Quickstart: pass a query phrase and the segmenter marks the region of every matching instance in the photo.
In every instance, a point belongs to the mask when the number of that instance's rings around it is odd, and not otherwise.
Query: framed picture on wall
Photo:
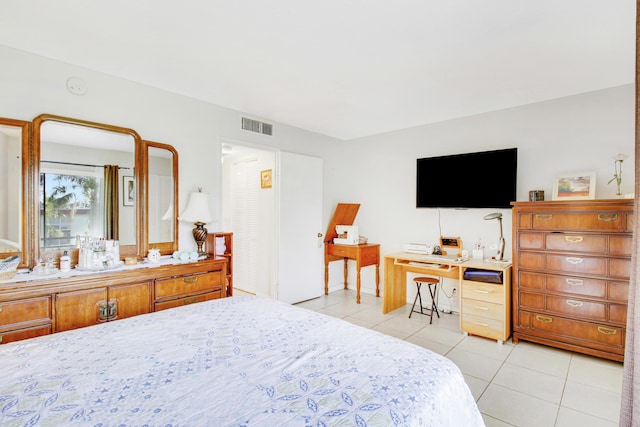
[[[573,173],[556,176],[554,183],[552,198],[554,200],[582,200],[595,199],[596,177],[596,172],[583,172],[581,173]]]
[[[271,188],[272,186],[272,171],[270,168],[269,170],[265,170],[261,171],[261,188]]]
[[[123,176],[123,206],[134,206],[135,198],[135,182],[133,176]]]

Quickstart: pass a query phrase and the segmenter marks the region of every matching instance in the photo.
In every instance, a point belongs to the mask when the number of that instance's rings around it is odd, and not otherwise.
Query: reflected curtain
[[[637,280],[640,276],[640,267],[638,256],[640,229],[640,205],[639,201],[640,193],[640,92],[639,88],[640,74],[640,54],[639,50],[640,40],[640,0],[636,2],[636,80],[635,84],[636,106],[635,155],[635,186],[634,219],[632,255],[628,302],[626,340],[620,418],[620,426],[628,427],[640,425],[640,316],[636,314],[640,305],[640,295],[637,288]]]
[[[105,240],[117,240],[119,235],[119,167],[116,165],[105,165],[104,168],[104,204],[105,212],[104,216],[105,226]]]

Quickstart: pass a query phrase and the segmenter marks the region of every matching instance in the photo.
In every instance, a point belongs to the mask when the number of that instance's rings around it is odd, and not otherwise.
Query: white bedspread
[[[483,422],[474,400],[458,368],[448,359],[412,344],[320,314],[267,299],[251,297],[232,297],[159,312],[76,330],[0,346],[0,426],[396,426],[482,426]]]

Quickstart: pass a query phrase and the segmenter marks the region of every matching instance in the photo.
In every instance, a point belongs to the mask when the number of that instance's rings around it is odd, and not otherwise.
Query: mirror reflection
[[[134,171],[136,142],[133,135],[71,123],[46,120],[40,125],[39,218],[40,251],[57,251],[69,248],[78,248],[85,239],[119,240],[121,246],[136,245],[136,207]]]
[[[26,153],[26,146],[28,126],[25,122],[4,119],[0,119],[0,178],[5,185],[0,186],[0,258],[5,258],[11,255],[23,255],[24,233],[23,188],[23,166],[26,173],[26,162],[23,162],[23,149]]]
[[[147,171],[148,193],[148,240],[150,248],[158,248],[165,252],[172,252],[177,248],[176,225],[176,188],[175,184],[177,177],[177,152],[170,146],[163,144],[151,142],[147,142],[148,149],[147,153],[148,165]]]

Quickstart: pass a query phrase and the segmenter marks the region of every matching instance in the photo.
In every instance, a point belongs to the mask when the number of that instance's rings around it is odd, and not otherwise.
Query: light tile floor
[[[441,318],[434,317],[433,324],[429,326],[429,317],[414,313],[409,320],[410,304],[385,315],[381,313],[383,299],[367,294],[361,294],[361,304],[356,304],[354,290],[335,291],[328,295],[298,304],[302,307],[343,319],[352,323],[405,340],[443,355],[455,362],[463,373],[481,412],[487,426],[583,427],[618,426],[622,379],[622,364],[523,341],[515,346],[510,340],[501,345],[489,339],[463,335],[459,328],[459,317],[455,314],[441,314]]]

